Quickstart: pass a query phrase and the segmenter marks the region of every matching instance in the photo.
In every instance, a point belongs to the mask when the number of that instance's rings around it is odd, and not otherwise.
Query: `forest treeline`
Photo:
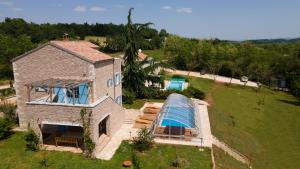
[[[295,95],[300,96],[300,41],[293,43],[277,43],[257,44],[250,41],[239,42],[223,41],[216,39],[206,40],[190,39],[177,36],[169,36],[165,43],[164,50],[166,57],[166,60],[174,67],[183,70],[199,71],[204,71],[229,77],[241,78],[242,76],[246,76],[251,80],[267,85],[275,87],[289,88]]]
[[[106,37],[107,44],[103,48],[104,51],[114,52],[118,51],[122,51],[125,46],[125,41],[123,37],[125,29],[125,25],[122,24],[118,25],[110,23],[108,24],[103,24],[99,23],[93,24],[83,23],[85,24],[69,23],[65,23],[49,24],[51,23],[38,24],[30,22],[30,23],[20,18],[5,18],[4,22],[0,22],[0,79],[9,79],[13,78],[12,67],[10,60],[15,57],[35,47],[39,44],[44,43],[50,40],[62,39],[64,33],[68,33],[71,39],[83,39],[87,36]],[[159,31],[155,29],[147,27],[141,31],[141,45],[141,49],[156,49],[161,47],[163,42],[164,38],[167,34],[166,30],[163,29]],[[94,43],[98,43],[96,40]]]
[[[163,49],[166,57],[165,59],[169,64],[175,68],[184,70],[203,71],[230,77],[240,78],[242,76],[246,76],[250,79],[261,83],[267,85],[273,84],[291,89],[293,94],[300,96],[300,42],[296,39],[287,43],[281,40],[277,43],[269,40],[266,43],[253,41],[233,42],[235,41],[224,41],[216,39],[203,40],[186,38],[170,35],[163,29],[159,31],[152,28],[146,27],[140,31],[139,39],[139,48],[144,49]],[[126,25],[104,24],[97,23],[92,25],[87,23],[81,24],[72,23],[68,24],[63,23],[51,24],[48,23],[44,24],[28,23],[22,19],[16,19],[6,18],[0,25],[0,79],[13,79],[11,59],[35,47],[39,44],[44,43],[50,40],[61,39],[63,34],[68,33],[72,39],[83,39],[87,36],[97,36],[106,37],[106,44],[101,50],[112,52],[124,51],[126,40],[124,35],[126,30]]]

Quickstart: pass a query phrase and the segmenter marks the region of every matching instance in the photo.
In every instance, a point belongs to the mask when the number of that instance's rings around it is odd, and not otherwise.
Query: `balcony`
[[[64,79],[49,79],[30,83],[25,85],[27,88],[27,98],[28,96],[27,103],[29,104],[33,103],[34,104],[47,104],[58,105],[81,106],[87,106],[93,104],[94,100],[93,99],[93,84],[91,80],[84,80]]]

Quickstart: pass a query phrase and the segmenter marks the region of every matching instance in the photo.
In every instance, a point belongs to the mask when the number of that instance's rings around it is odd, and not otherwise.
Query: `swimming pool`
[[[185,79],[181,78],[173,77],[170,82],[167,88],[167,90],[181,90],[179,91],[183,90],[184,82],[185,84]]]
[[[188,128],[195,128],[196,124],[195,123],[195,110],[194,105],[191,100],[184,96],[179,94],[174,93],[169,96],[162,109],[162,113],[161,117],[160,126],[164,127],[169,126],[181,127]]]

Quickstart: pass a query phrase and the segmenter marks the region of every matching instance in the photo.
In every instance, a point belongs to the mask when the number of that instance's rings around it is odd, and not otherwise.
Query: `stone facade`
[[[93,112],[92,115],[91,128],[93,141],[97,143],[98,135],[98,124],[104,116],[109,116],[107,131],[108,135],[113,135],[120,127],[123,122],[124,116],[124,111],[121,105],[117,104],[115,101],[116,97],[121,96],[122,90],[121,84],[108,87],[107,83],[108,79],[113,79],[115,72],[121,73],[121,63],[120,59],[114,59],[92,63],[75,56],[71,53],[70,53],[49,44],[29,53],[25,56],[13,61],[13,67],[15,82],[15,87],[16,91],[19,121],[21,128],[26,128],[29,124],[37,134],[41,135],[41,125],[43,121],[48,121],[76,123],[81,124],[80,114],[80,110],[84,107]],[[79,105],[69,105],[45,103],[46,104],[35,104],[31,102],[28,103],[28,97],[26,84],[51,78],[74,79],[87,79],[93,81],[93,99],[97,104],[90,103],[89,105],[77,106]],[[43,94],[31,92],[31,100],[42,97]]]

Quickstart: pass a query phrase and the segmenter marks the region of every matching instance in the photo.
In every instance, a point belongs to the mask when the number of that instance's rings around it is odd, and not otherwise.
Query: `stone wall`
[[[110,98],[116,99],[117,97],[122,95],[122,86],[121,82],[118,86],[113,85],[110,87],[108,87],[107,83],[109,79],[115,80],[114,79],[114,74],[118,72],[119,73],[121,73],[121,60],[116,58],[112,61],[104,62],[102,62],[95,64],[95,80],[94,84],[95,90],[95,99],[101,98],[102,97],[106,95],[112,97]]]
[[[26,108],[26,102],[28,101],[26,84],[29,83],[57,77],[66,78],[93,78],[92,70],[90,70],[93,65],[87,62],[64,51],[54,47],[50,45],[46,45],[46,46],[34,52],[29,54],[25,57],[19,59],[13,63],[13,67],[16,91],[18,111],[20,127],[26,127],[31,117],[32,112]],[[32,92],[32,97],[33,99],[37,97]]]
[[[93,113],[92,122],[91,120],[92,138],[96,143],[99,137],[99,128],[98,126],[101,121],[106,117],[109,116],[107,126],[107,135],[110,137],[112,137],[119,129],[123,123],[123,122],[125,118],[125,112],[123,108],[119,105],[115,103],[115,101],[111,98],[107,98],[107,99],[103,101],[103,102],[92,109]]]
[[[27,110],[31,112],[28,116],[30,124],[30,128],[31,128],[40,136],[42,135],[41,130],[42,122],[44,121],[55,123],[59,123],[63,124],[65,122],[70,122],[76,124],[80,124],[82,127],[82,122],[80,112],[83,107],[75,106],[56,105],[36,104],[27,104]],[[97,144],[99,136],[99,124],[105,117],[109,116],[107,124],[107,135],[111,137],[117,132],[123,123],[125,116],[124,109],[120,105],[116,104],[112,98],[108,97],[99,104],[92,108],[86,108],[88,112],[92,111],[91,123],[90,126],[91,136],[94,142]],[[42,137],[40,137],[40,138],[42,142]]]

